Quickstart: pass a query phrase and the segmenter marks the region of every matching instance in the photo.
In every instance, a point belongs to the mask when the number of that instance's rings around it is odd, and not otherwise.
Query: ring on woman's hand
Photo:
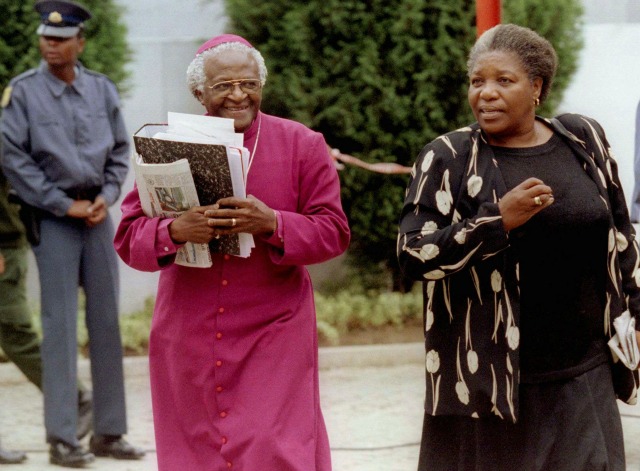
[[[543,203],[540,197],[541,196],[535,196],[533,199],[535,204],[538,206],[542,205]]]
[[[216,233],[214,237],[216,239],[220,239],[221,235],[218,233]]]
[[[236,218],[232,218],[232,222],[231,226],[233,227],[236,226]]]

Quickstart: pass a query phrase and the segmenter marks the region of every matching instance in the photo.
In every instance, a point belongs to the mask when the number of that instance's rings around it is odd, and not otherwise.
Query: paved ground
[[[420,344],[406,344],[368,347],[341,347],[321,349],[321,399],[330,437],[335,471],[414,471],[417,463],[418,443],[421,428],[423,391],[423,371],[422,348]],[[25,464],[13,466],[5,465],[1,469],[21,471],[42,471],[63,469],[48,465],[48,455],[44,440],[42,418],[42,403],[40,393],[22,377],[12,364],[1,364],[0,369],[0,429],[5,447],[27,450],[29,458]],[[98,459],[89,469],[108,471],[157,471],[153,434],[146,357],[125,359],[126,382],[130,433],[127,439],[148,451],[144,460],[137,462],[120,462],[108,459]],[[621,406],[629,471],[640,471],[640,408]],[[82,378],[88,378],[87,363],[81,360],[80,370]]]

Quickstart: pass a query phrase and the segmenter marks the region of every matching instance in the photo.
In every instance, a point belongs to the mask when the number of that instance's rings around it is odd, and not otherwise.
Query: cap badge
[[[62,16],[59,12],[55,11],[53,12],[51,12],[48,17],[48,21],[52,23],[58,23],[62,22]]]

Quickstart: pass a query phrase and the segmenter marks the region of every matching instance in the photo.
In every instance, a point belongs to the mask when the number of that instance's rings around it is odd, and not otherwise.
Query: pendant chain
[[[261,114],[259,117],[258,128],[256,136],[256,139],[249,160],[247,171],[247,177],[248,175],[251,167],[256,151],[260,135],[261,125]]]

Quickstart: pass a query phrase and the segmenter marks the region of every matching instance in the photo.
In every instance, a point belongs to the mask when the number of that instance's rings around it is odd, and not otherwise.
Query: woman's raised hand
[[[554,199],[551,188],[545,184],[539,179],[531,177],[524,181],[505,194],[499,202],[499,208],[502,215],[504,227],[507,232],[524,224],[533,216],[553,203]]]

